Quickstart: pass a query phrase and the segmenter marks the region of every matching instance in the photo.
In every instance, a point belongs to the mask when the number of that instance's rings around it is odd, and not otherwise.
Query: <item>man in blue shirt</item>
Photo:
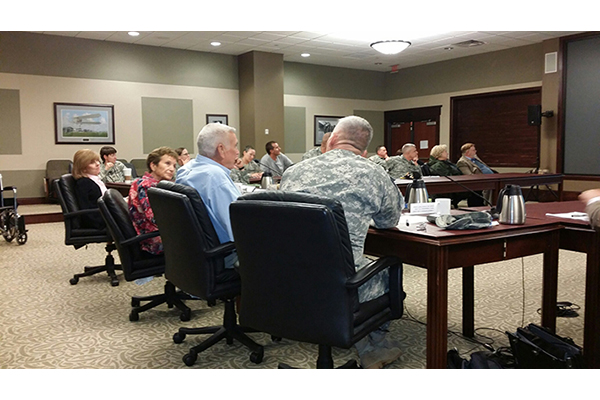
[[[239,151],[237,147],[238,142],[234,128],[218,123],[212,123],[207,125],[199,132],[197,140],[198,153],[196,157],[178,170],[176,182],[193,187],[197,190],[206,206],[209,216],[221,243],[225,243],[234,240],[231,227],[229,209],[229,205],[239,197],[240,193],[229,176],[235,162],[239,155]],[[225,268],[232,268],[238,256],[234,253],[225,259]]]
[[[478,174],[492,174],[495,172],[485,164],[477,155],[477,151],[473,143],[465,143],[461,148],[462,157],[458,160],[456,164],[462,173],[463,175]],[[468,200],[468,204],[470,207],[477,206],[484,206],[484,200],[470,194]],[[481,195],[486,199],[488,204],[491,204],[492,200],[491,198],[492,192],[489,190],[484,190]]]

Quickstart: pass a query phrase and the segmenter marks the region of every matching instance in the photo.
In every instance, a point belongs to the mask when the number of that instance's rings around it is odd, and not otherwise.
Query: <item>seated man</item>
[[[386,160],[386,164],[389,175],[394,179],[402,178],[417,179],[421,178],[423,174],[422,173],[421,168],[418,162],[419,161],[418,152],[415,144],[407,143],[401,149],[401,155],[390,157]]]
[[[326,152],[326,150],[327,142],[332,132],[328,132],[323,135],[320,147],[316,147],[308,151],[302,156],[302,160],[303,160],[318,156]]]
[[[121,162],[116,159],[116,155],[117,151],[114,147],[110,146],[105,146],[100,149],[100,156],[102,160],[102,163],[100,167],[100,179],[104,182],[125,182],[125,176],[124,171],[125,165]]]
[[[389,228],[398,225],[404,200],[401,193],[382,169],[366,159],[367,147],[372,137],[372,127],[365,119],[355,116],[350,116],[341,119],[330,136],[326,153],[321,156],[309,159],[291,167],[284,173],[281,183],[281,190],[309,193],[327,196],[340,201],[343,207],[349,232],[356,269],[364,268],[369,262],[363,255],[364,244],[370,222],[379,228]],[[396,360],[400,355],[400,349],[396,342],[385,337],[385,330],[390,323],[386,323],[380,329],[361,340],[356,344],[363,368],[379,368]],[[388,290],[388,272],[385,270],[357,289],[360,301],[365,302],[381,295]]]
[[[495,172],[485,164],[477,155],[477,151],[473,143],[465,143],[461,148],[462,157],[456,163],[463,175],[480,174],[492,174]],[[470,207],[477,206],[485,206],[485,201],[477,196],[471,195],[468,200],[469,205]],[[482,191],[482,196],[486,199],[488,203],[491,203],[491,199],[492,191],[488,190]]]
[[[176,182],[193,187],[198,191],[206,207],[212,223],[221,243],[229,242],[234,240],[231,227],[229,205],[239,197],[240,193],[229,175],[239,154],[237,147],[238,142],[234,128],[218,123],[213,123],[205,125],[198,135],[197,142],[198,152],[197,156],[178,170]],[[237,259],[236,253],[226,256],[225,263],[225,268],[232,268]]]
[[[293,165],[293,163],[285,154],[281,153],[281,149],[277,142],[273,141],[268,141],[265,146],[267,153],[261,158],[260,163],[262,171],[271,173],[274,176],[282,176],[285,170],[289,167]]]
[[[374,162],[382,167],[387,170],[386,161],[390,158],[388,155],[386,147],[383,145],[381,145],[376,148],[376,155],[374,155],[368,158],[369,160]]]

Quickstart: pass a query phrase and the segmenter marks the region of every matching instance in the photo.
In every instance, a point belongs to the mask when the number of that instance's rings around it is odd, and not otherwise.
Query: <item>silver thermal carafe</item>
[[[526,219],[526,211],[525,204],[520,185],[509,185],[504,186],[504,189],[500,190],[497,202],[496,209],[499,215],[498,219],[499,223],[506,224],[512,224],[517,225],[524,224]]]
[[[268,189],[273,183],[272,175],[269,171],[265,171],[262,176],[261,183],[261,188],[264,189]]]
[[[427,203],[429,200],[428,193],[426,189],[424,181],[421,179],[415,179],[407,185],[406,194],[407,202],[407,206],[414,203]]]

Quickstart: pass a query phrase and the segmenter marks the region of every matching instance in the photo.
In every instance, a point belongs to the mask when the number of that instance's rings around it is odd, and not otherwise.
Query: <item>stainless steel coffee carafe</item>
[[[499,193],[496,209],[499,214],[498,221],[503,224],[513,224],[517,225],[524,224],[526,219],[526,211],[525,204],[520,185],[512,185],[508,184]]]
[[[426,189],[424,181],[421,179],[416,179],[407,185],[406,194],[406,198],[408,199],[407,204],[409,205],[415,203],[427,203],[429,200],[428,193]]]
[[[270,172],[267,171],[263,173],[261,181],[261,188],[263,189],[267,189],[273,184],[273,180],[272,175]]]

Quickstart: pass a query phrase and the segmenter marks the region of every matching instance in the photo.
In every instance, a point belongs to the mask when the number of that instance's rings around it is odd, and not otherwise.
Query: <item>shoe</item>
[[[387,365],[392,363],[400,357],[402,353],[399,348],[388,349],[381,347],[369,352],[364,354],[360,357],[361,365],[363,369],[380,369]]]

